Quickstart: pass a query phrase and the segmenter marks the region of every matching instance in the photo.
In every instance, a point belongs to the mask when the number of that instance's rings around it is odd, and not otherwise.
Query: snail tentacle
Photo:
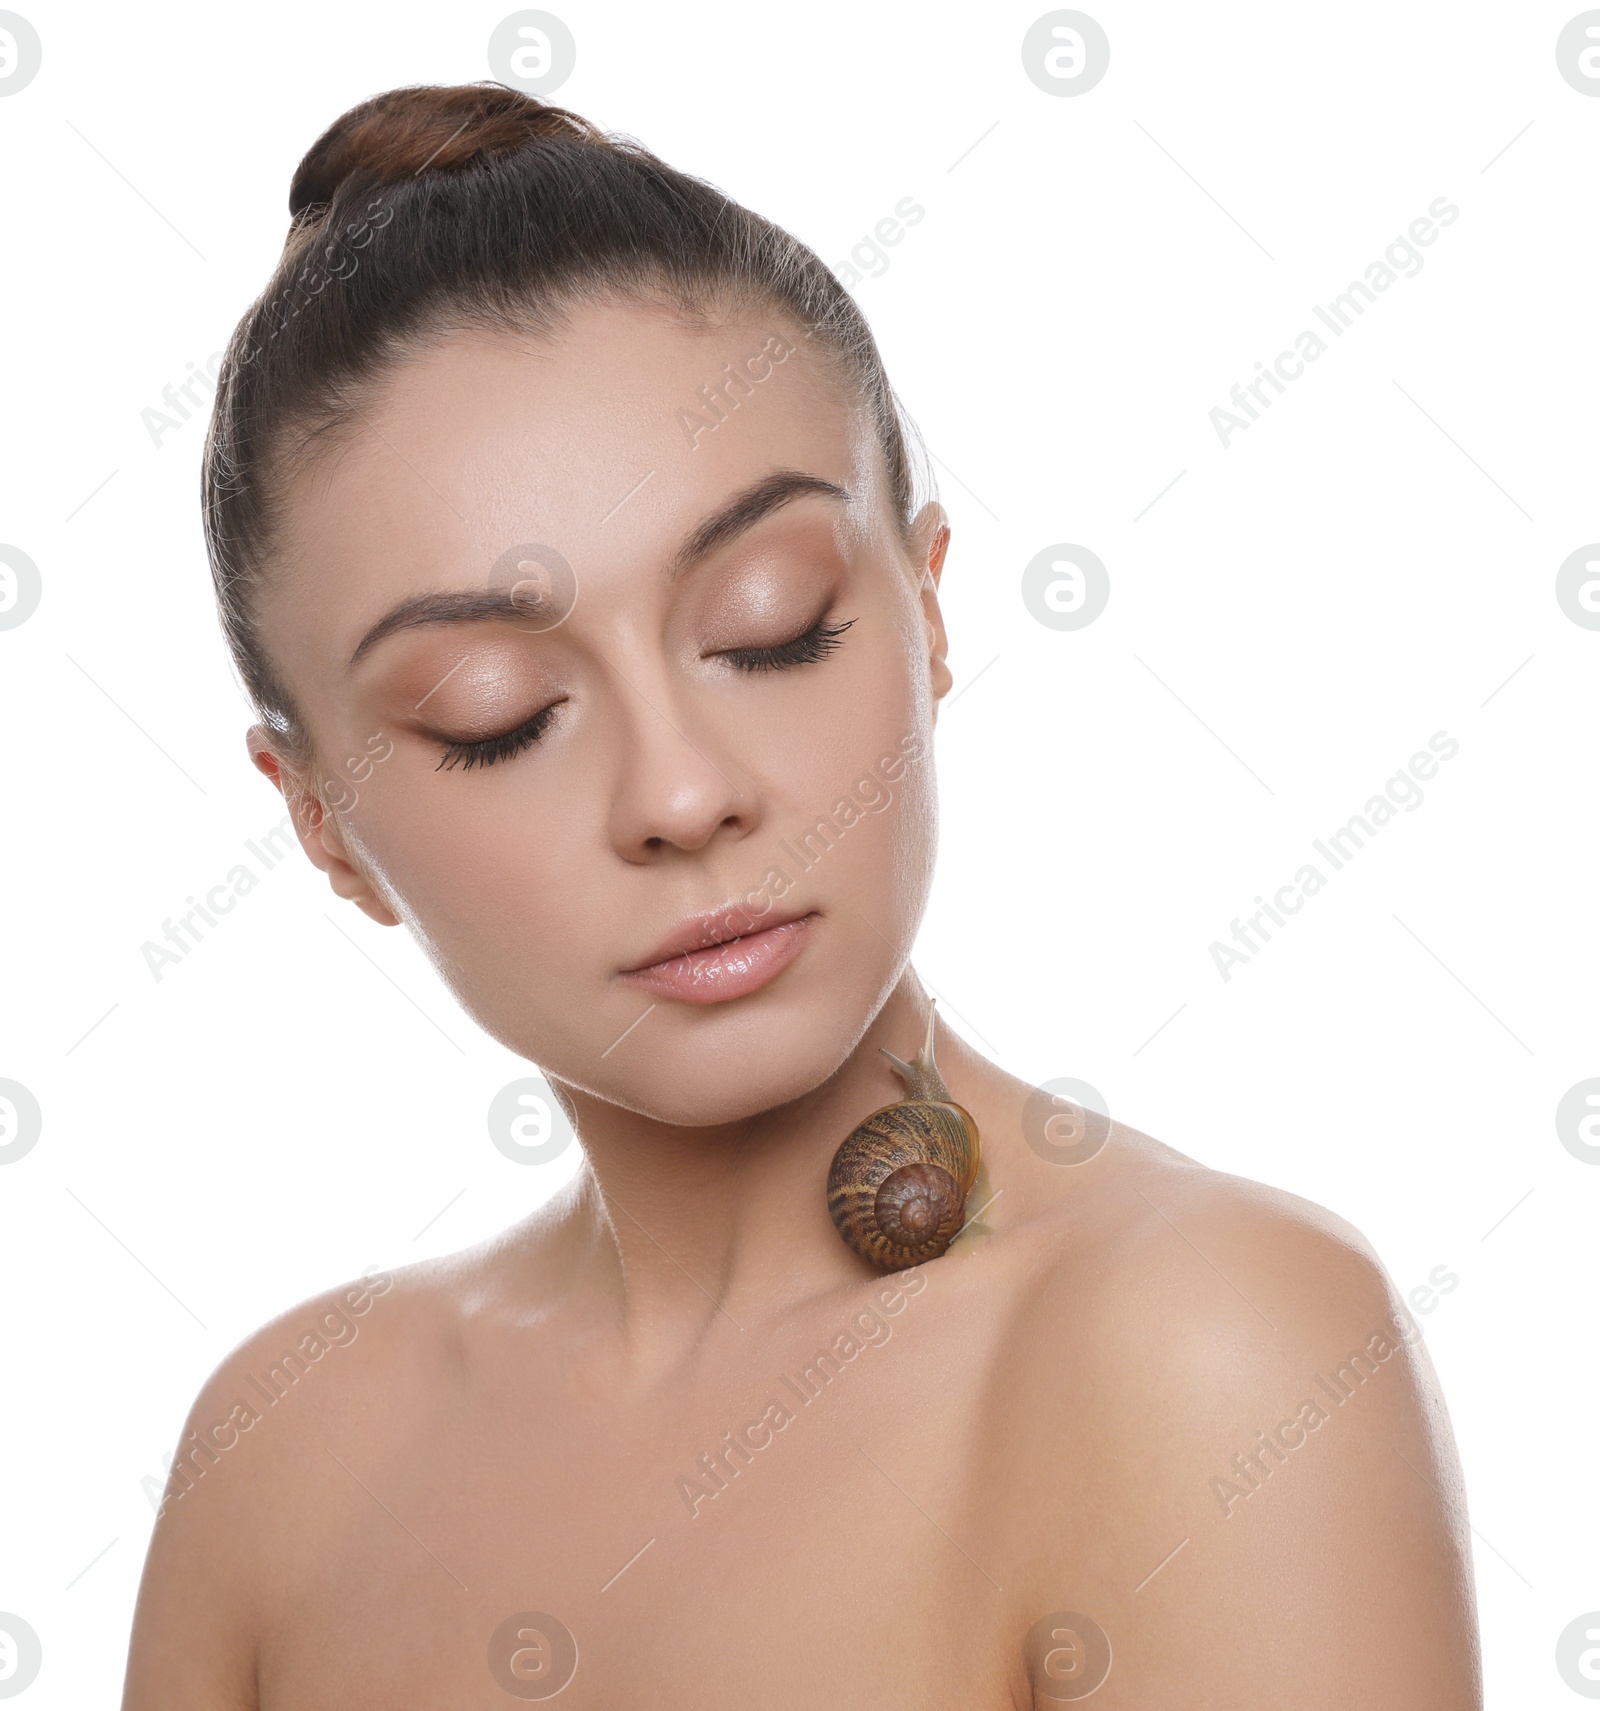
[[[896,1069],[905,1083],[910,1098],[948,1103],[950,1096],[934,1061],[934,1038],[937,1006],[931,1002],[926,1037],[922,1047],[909,1063],[880,1046],[880,1051]]]

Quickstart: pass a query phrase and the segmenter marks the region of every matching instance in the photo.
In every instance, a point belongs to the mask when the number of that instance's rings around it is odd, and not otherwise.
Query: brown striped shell
[[[942,1255],[963,1224],[966,1200],[980,1168],[980,1139],[971,1114],[951,1099],[933,1060],[934,1014],[931,1007],[927,1037],[922,1050],[908,1063],[884,1051],[901,1076],[911,1097],[871,1113],[846,1138],[834,1156],[828,1180],[828,1209],[843,1239],[855,1252],[886,1271],[902,1269]]]

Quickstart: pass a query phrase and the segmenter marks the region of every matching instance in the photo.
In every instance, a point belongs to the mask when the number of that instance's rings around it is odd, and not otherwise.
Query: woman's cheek
[[[436,962],[457,970],[466,981],[498,978],[501,963],[534,952],[543,962],[573,933],[574,910],[582,910],[581,873],[594,867],[571,848],[573,819],[540,814],[532,791],[504,789],[505,774],[426,768],[413,780],[381,770],[341,821],[357,839],[369,868],[403,906],[399,911],[425,942]]]

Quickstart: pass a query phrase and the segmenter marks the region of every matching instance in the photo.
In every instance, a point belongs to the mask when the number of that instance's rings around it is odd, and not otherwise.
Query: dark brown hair
[[[555,335],[574,306],[620,300],[667,304],[691,323],[758,308],[775,310],[812,342],[865,404],[881,447],[897,523],[904,539],[916,500],[906,421],[864,317],[832,272],[800,241],[700,179],[670,167],[631,138],[605,132],[575,114],[497,83],[392,89],[347,111],[316,141],[292,176],[290,229],[273,278],[234,330],[219,377],[202,470],[203,520],[222,624],[247,692],[292,759],[304,759],[309,746],[304,724],[258,638],[254,598],[280,525],[282,480],[355,424],[390,368],[452,325]]]

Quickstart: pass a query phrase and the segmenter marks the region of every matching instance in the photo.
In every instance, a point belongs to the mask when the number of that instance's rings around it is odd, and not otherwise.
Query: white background
[[[1556,566],[1598,538],[1595,190],[1600,106],[1558,76],[1554,44],[1576,6],[1089,4],[1112,42],[1105,80],[1075,99],[1041,93],[1020,60],[1038,6],[559,4],[579,57],[557,99],[727,189],[837,262],[907,195],[927,213],[857,292],[935,464],[955,531],[944,583],[958,692],[939,722],[940,875],[915,960],[961,1033],[1026,1079],[1085,1078],[1122,1119],[1212,1166],[1289,1188],[1353,1220],[1407,1292],[1442,1265],[1460,1280],[1420,1321],[1443,1383],[1467,1476],[1490,1704],[1576,1705],[1553,1665],[1557,1634],[1600,1602],[1595,1437],[1598,1170],[1558,1144],[1557,1100],[1598,1074],[1595,772],[1600,639],[1557,605]],[[385,87],[488,77],[485,43],[507,8],[360,4],[182,8],[20,0],[45,47],[35,83],[1,104],[0,539],[30,554],[44,579],[38,612],[0,637],[4,978],[0,1070],[40,1100],[42,1139],[0,1174],[1,1608],[26,1616],[45,1646],[28,1709],[114,1703],[161,1461],[204,1377],[239,1338],[301,1297],[360,1272],[462,1247],[528,1212],[577,1164],[521,1167],[491,1147],[484,1116],[493,1093],[530,1068],[476,1032],[409,941],[343,906],[296,851],[158,983],[140,951],[283,813],[242,747],[248,716],[216,627],[197,511],[200,416],[153,444],[140,414],[220,348],[279,254],[293,166],[334,116]],[[1258,422],[1223,448],[1207,417],[1443,195],[1460,217]],[[1208,951],[1442,729],[1460,752],[1255,958],[1221,978]],[[1022,605],[1023,565],[1058,542],[1087,545],[1109,568],[1110,605],[1084,630],[1047,630]]]

